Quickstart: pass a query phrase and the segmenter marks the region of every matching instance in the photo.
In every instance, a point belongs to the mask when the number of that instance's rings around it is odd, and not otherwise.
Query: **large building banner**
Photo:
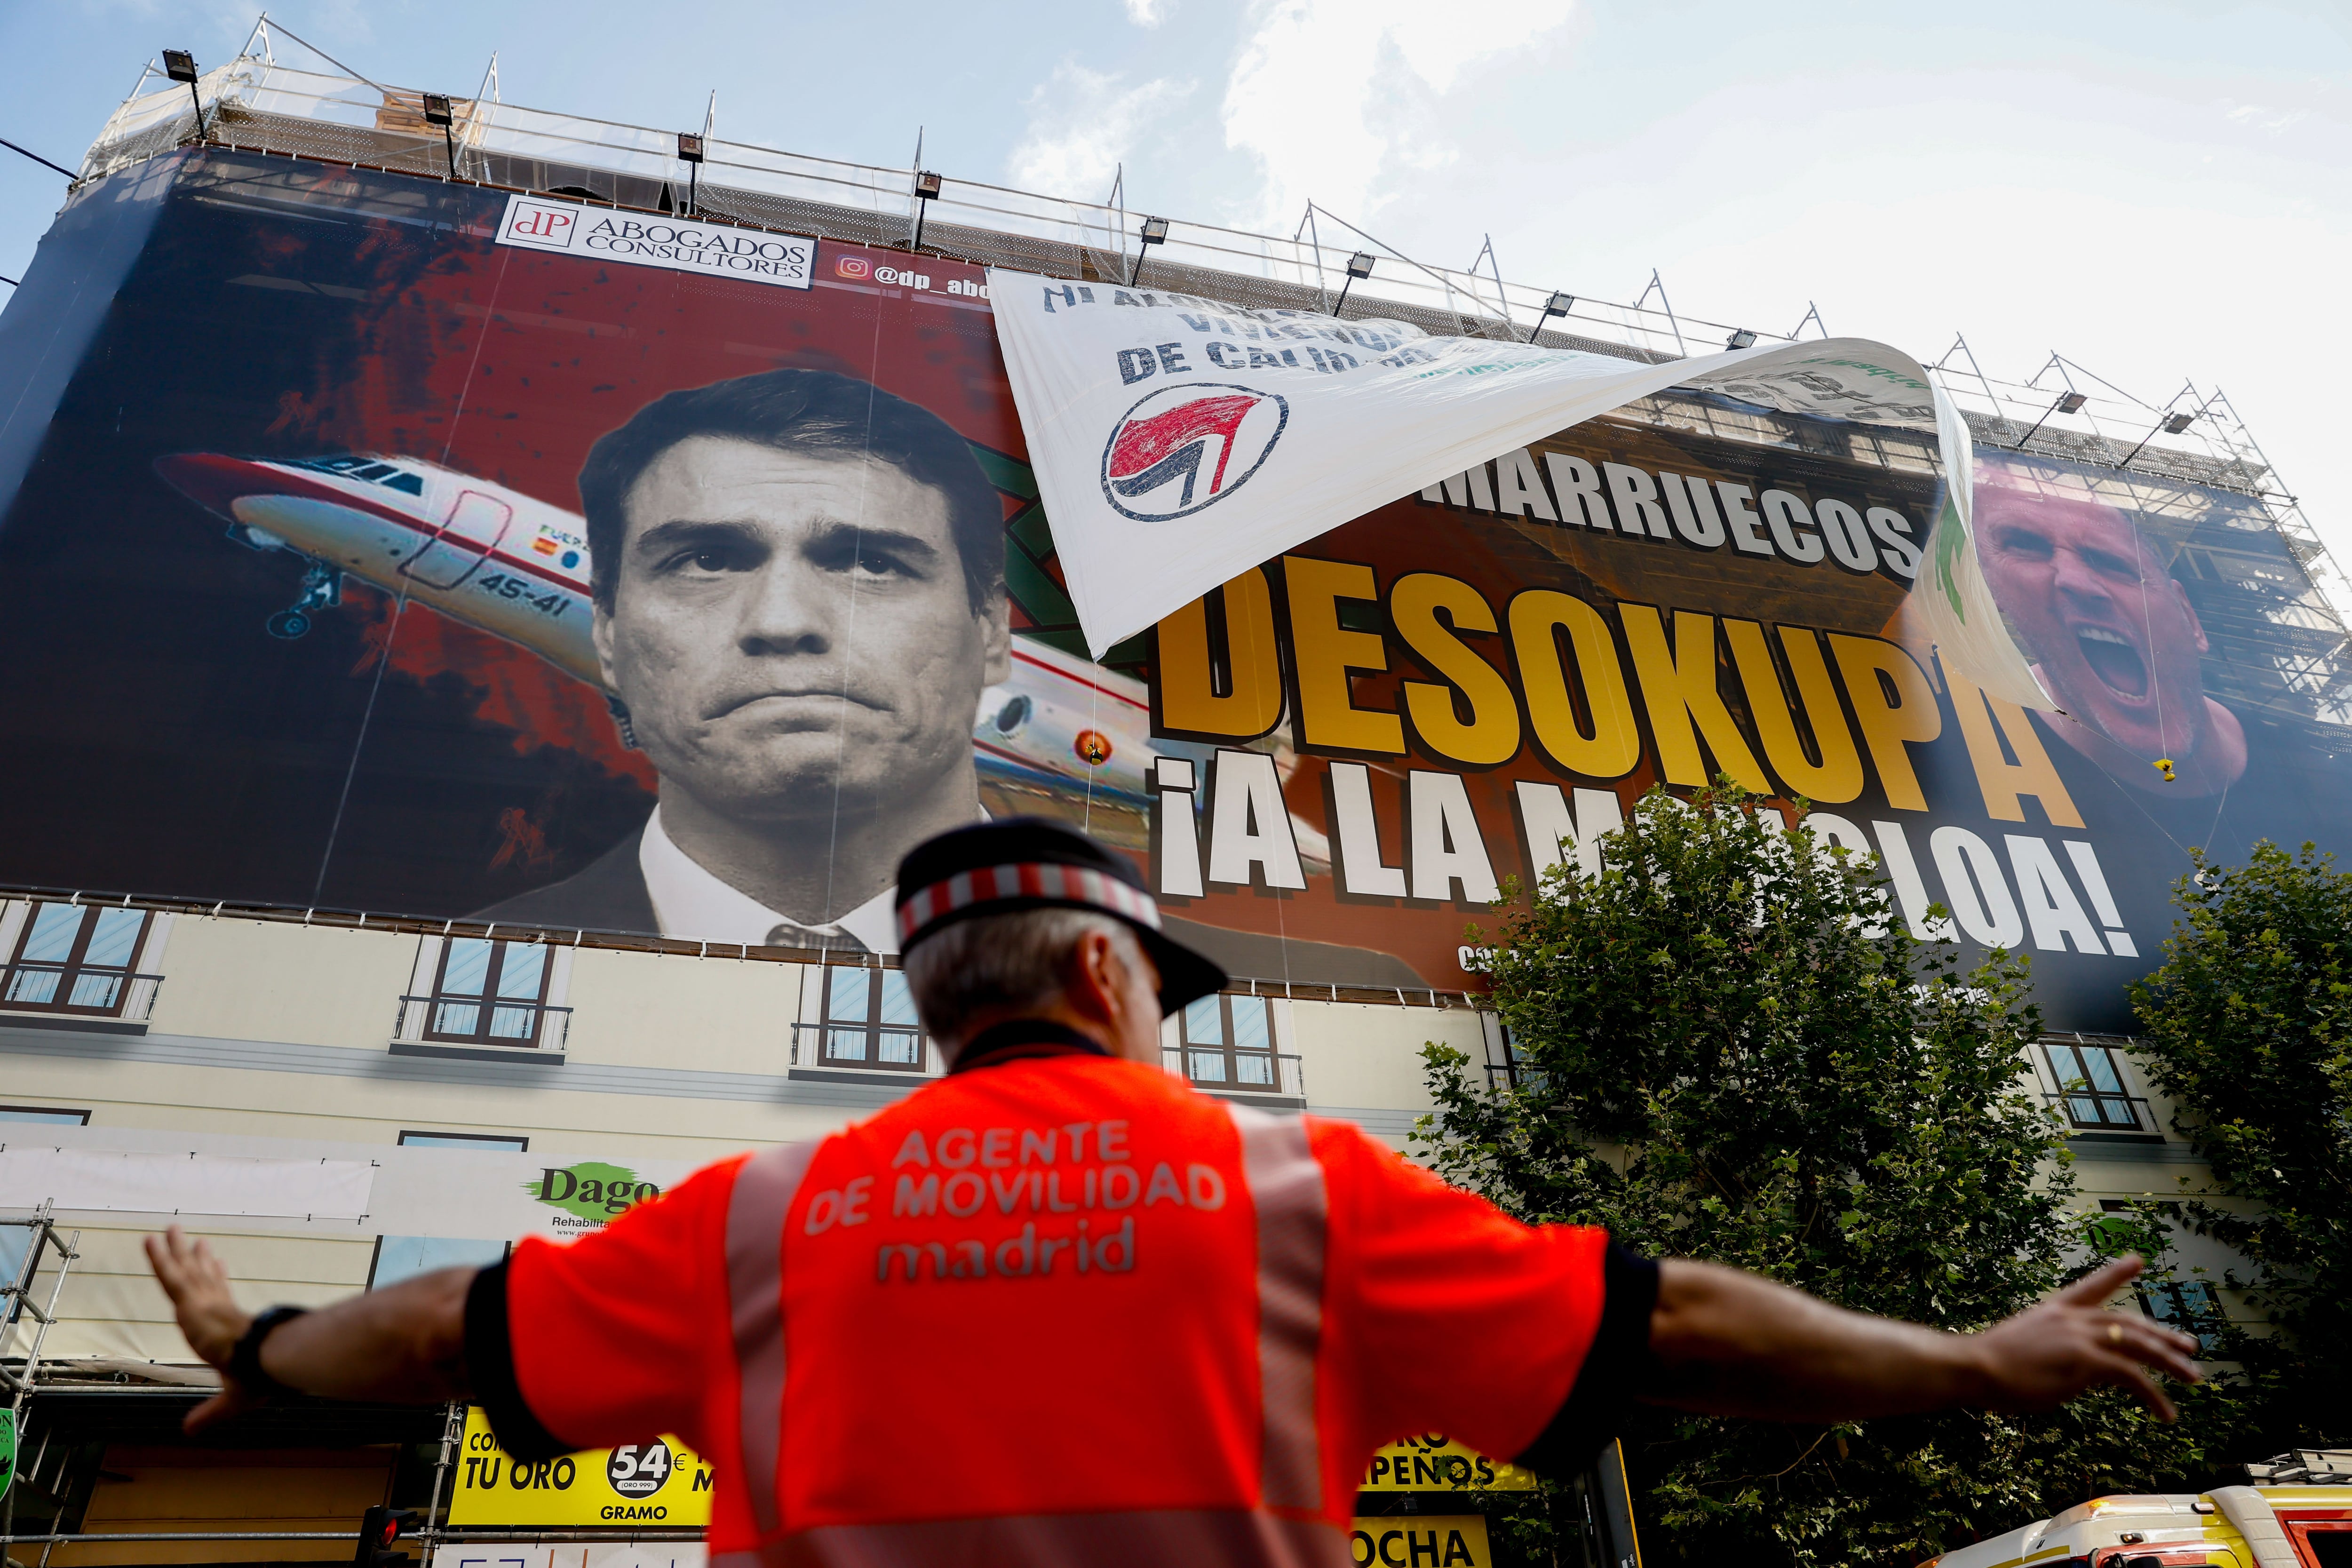
[[[1671,388],[1501,455],[1306,542],[1089,660],[1014,412],[982,270],[931,258],[289,160],[197,149],[158,159],[79,192],[0,322],[1,883],[887,952],[895,863],[921,837],[986,814],[1051,814],[1139,856],[1181,933],[1258,981],[1450,988],[1475,985],[1466,932],[1507,879],[1582,860],[1644,789],[1728,774],[1885,866],[1914,929],[2026,951],[2054,1026],[2127,1028],[2126,983],[2157,963],[2191,847],[2238,859],[2257,838],[2337,847],[2352,808],[2344,715],[2317,711],[2297,673],[2327,655],[2303,572],[2252,497],[1979,448],[1973,512],[1981,578],[2062,713],[2032,712],[1948,669],[1899,612],[1932,558],[1946,493],[1933,429],[1762,407],[1728,388]]]

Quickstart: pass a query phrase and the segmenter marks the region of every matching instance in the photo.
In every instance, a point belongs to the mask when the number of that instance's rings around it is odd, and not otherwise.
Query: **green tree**
[[[2024,1048],[2040,1031],[2022,959],[2000,952],[1963,973],[1950,947],[1915,942],[1869,864],[1780,826],[1727,781],[1687,806],[1654,790],[1605,842],[1600,876],[1559,868],[1488,935],[1493,997],[1521,1064],[1515,1084],[1494,1084],[1461,1053],[1433,1044],[1424,1053],[1436,1108],[1417,1136],[1439,1170],[1528,1220],[1601,1225],[1639,1252],[1711,1258],[1757,1271],[1843,1305],[1956,1330],[1976,1329],[2023,1307],[2063,1279],[2069,1243],[2083,1241],[2061,1123],[2023,1085]],[[2193,1429],[2158,1427],[2119,1395],[2098,1394],[2053,1416],[2019,1419],[1967,1414],[1808,1428],[1643,1411],[1626,1438],[1646,1542],[1662,1563],[1910,1563],[2084,1500],[2207,1467]],[[1540,1516],[1505,1527],[1523,1548],[1540,1543]]]
[[[2265,1413],[2263,1436],[2267,1448],[2342,1440],[2352,1432],[2352,877],[2306,844],[2299,857],[2265,842],[2238,868],[2199,864],[2175,892],[2183,918],[2167,946],[2167,962],[2133,992],[2145,1033],[2142,1058],[2153,1083],[2179,1104],[2174,1124],[2211,1168],[2217,1193],[2231,1202],[2192,1199],[2183,1205],[2190,1223],[2250,1260],[2250,1300],[2278,1331],[2276,1337],[2233,1334],[2222,1351],[2244,1363]]]

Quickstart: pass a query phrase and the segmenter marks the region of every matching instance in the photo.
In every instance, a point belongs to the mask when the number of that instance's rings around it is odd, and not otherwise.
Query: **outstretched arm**
[[[408,1404],[437,1403],[467,1396],[463,1313],[476,1268],[452,1267],[343,1300],[285,1322],[264,1340],[260,1358],[263,1373],[289,1389],[322,1397]],[[229,1373],[230,1357],[253,1319],[234,1301],[226,1268],[203,1239],[192,1243],[175,1225],[163,1236],[145,1238],[150,1264],[173,1303],[179,1325],[197,1356],[224,1373],[224,1390],[189,1412],[184,1427],[193,1432],[260,1402],[261,1393],[241,1386]]]
[[[2200,1382],[2193,1339],[2136,1315],[2105,1310],[2106,1300],[2142,1270],[2137,1257],[2117,1259],[2026,1310],[1974,1334],[1955,1334],[1846,1310],[1737,1269],[1682,1259],[1663,1261],[1650,1340],[1664,1377],[1645,1397],[1655,1403],[1707,1413],[1811,1422],[1858,1419],[1963,1405],[2002,1411],[2052,1409],[2100,1384],[2125,1386],[2163,1421],[2175,1419],[2175,1407],[2148,1374],[2149,1367],[2185,1383]]]

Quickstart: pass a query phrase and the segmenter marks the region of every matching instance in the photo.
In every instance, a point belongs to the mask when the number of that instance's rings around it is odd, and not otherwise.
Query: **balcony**
[[[1503,1062],[1488,1062],[1485,1067],[1490,1093],[1541,1089],[1547,1081],[1546,1074],[1514,1058]]]
[[[2163,1131],[2147,1098],[2132,1092],[2128,1040],[2120,1037],[2096,1037],[2075,1034],[2045,1036],[2031,1052],[2043,1101],[2064,1116],[2077,1138],[2094,1141],[2162,1141]]]
[[[2095,1090],[2078,1084],[2061,1090],[2042,1090],[2042,1099],[2066,1117],[2070,1127],[2077,1133],[2105,1133],[2161,1138],[2162,1131],[2148,1100],[2142,1097]]]
[[[539,1002],[442,994],[400,996],[392,1053],[488,1061],[530,1060],[562,1063],[572,1007]]]
[[[0,979],[0,1020],[21,1026],[104,1032],[144,1033],[163,975],[65,963],[20,960],[5,965]]]
[[[837,1019],[829,1023],[797,1022],[793,1025],[790,1060],[793,1077],[809,1079],[912,1086],[944,1073],[944,1061],[919,1026]]]
[[[1162,1047],[1163,1066],[1173,1075],[1183,1078],[1202,1092],[1241,1102],[1291,1109],[1303,1108],[1306,1101],[1302,1058],[1294,1054],[1222,1049],[1193,1045]]]

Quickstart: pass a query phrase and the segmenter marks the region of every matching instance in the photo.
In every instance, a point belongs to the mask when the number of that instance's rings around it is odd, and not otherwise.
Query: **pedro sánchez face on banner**
[[[640,833],[578,877],[500,907],[507,916],[564,923],[547,907],[570,889],[575,908],[611,895],[595,925],[627,925],[624,897],[667,935],[891,951],[889,896],[898,859],[917,842],[980,816],[970,728],[983,687],[1005,679],[1010,646],[1003,578],[1002,508],[964,443],[935,416],[853,378],[823,372],[779,371],[668,395],[600,440],[582,473],[595,586],[594,640],[606,688],[659,776],[657,810]]]
[[[1981,557],[1993,595],[2038,662],[2036,669],[2066,714],[2051,716],[2056,734],[2116,778],[2137,788],[2176,795],[2214,795],[2236,781],[2247,767],[2247,744],[2236,716],[2204,692],[2200,665],[2209,641],[2187,595],[2146,542],[2130,516],[2100,496],[2079,476],[2020,463],[1980,458],[1976,472],[1976,522]],[[2154,764],[2168,758],[2178,777],[2169,785]]]

